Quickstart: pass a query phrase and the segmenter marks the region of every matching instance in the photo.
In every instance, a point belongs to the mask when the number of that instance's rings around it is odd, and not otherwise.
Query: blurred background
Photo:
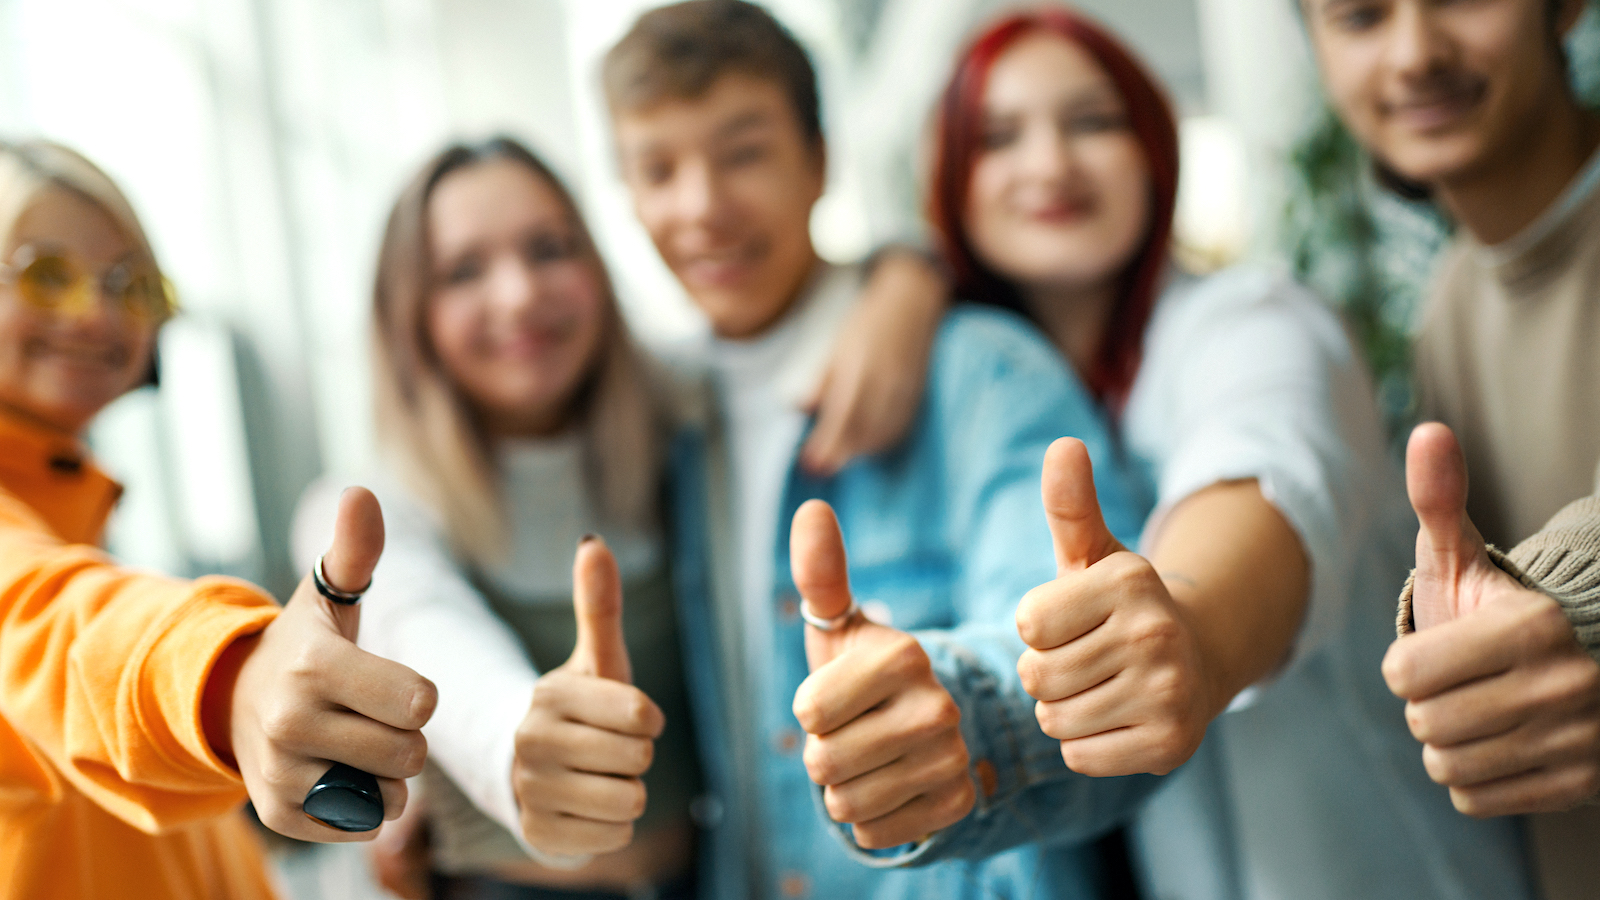
[[[648,343],[669,342],[702,327],[632,217],[614,169],[597,81],[598,58],[648,3],[638,0],[0,0],[0,137],[41,135],[73,145],[106,168],[130,194],[185,305],[161,339],[164,386],[125,397],[102,418],[93,436],[96,452],[128,488],[109,540],[126,561],[180,574],[227,573],[258,581],[285,598],[297,580],[286,546],[290,516],[302,489],[324,470],[359,477],[372,461],[367,332],[373,262],[387,207],[410,172],[447,139],[505,132],[532,142],[574,187],[602,247],[634,330]],[[1182,258],[1202,270],[1250,257],[1291,268],[1344,310],[1383,383],[1386,404],[1397,421],[1406,413],[1404,341],[1421,281],[1448,228],[1436,211],[1374,190],[1366,164],[1319,98],[1294,0],[1079,0],[1132,44],[1166,82],[1184,121],[1178,236]],[[918,145],[932,99],[968,30],[1009,4],[981,0],[770,0],[767,5],[808,45],[819,68],[831,148],[830,188],[812,222],[818,248],[832,260],[857,259],[885,241],[919,237]],[[303,898],[373,896],[353,852],[283,848],[279,854],[290,895]],[[1573,40],[1574,77],[1591,97],[1600,58],[1593,9]]]

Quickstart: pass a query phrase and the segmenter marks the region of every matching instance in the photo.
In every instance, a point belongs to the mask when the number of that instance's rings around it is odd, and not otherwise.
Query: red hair
[[[990,269],[974,253],[963,221],[973,170],[982,149],[983,99],[990,71],[1003,52],[1022,37],[1041,31],[1058,35],[1086,51],[1109,76],[1127,108],[1130,127],[1143,150],[1152,185],[1150,219],[1147,237],[1124,273],[1122,287],[1095,362],[1085,376],[1090,391],[1116,409],[1123,404],[1139,368],[1143,337],[1167,263],[1176,198],[1179,158],[1176,120],[1165,94],[1141,63],[1103,27],[1068,7],[1049,7],[1002,17],[977,36],[962,55],[940,101],[929,217],[940,238],[943,255],[953,274],[957,295],[967,300],[1003,306],[1031,316],[1016,286]]]

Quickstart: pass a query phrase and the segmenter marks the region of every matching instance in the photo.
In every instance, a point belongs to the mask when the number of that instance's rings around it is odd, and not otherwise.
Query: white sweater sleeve
[[[519,813],[511,782],[515,732],[529,707],[538,674],[515,635],[492,611],[457,566],[431,516],[399,489],[379,487],[386,528],[385,549],[361,608],[359,644],[374,653],[403,663],[434,682],[438,689],[438,706],[424,730],[430,756],[477,807],[520,839]],[[296,512],[291,541],[298,564],[307,569],[330,541],[338,494],[344,486],[325,479],[308,488]]]
[[[1146,525],[1142,545],[1150,547],[1168,513],[1186,497],[1220,481],[1256,478],[1264,495],[1288,520],[1310,558],[1312,582],[1307,610],[1286,668],[1321,647],[1344,624],[1360,541],[1369,539],[1397,489],[1404,496],[1395,467],[1389,460],[1369,378],[1336,316],[1300,287],[1262,270],[1237,268],[1176,288],[1151,324],[1142,371],[1126,413],[1125,426],[1134,450],[1154,463],[1158,494],[1156,509]]]

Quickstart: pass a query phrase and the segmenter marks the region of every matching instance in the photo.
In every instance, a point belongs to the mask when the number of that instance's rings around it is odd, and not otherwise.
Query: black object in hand
[[[384,805],[377,780],[373,775],[342,763],[337,763],[329,769],[309,791],[303,803],[303,810],[308,817],[324,825],[346,832],[365,832],[378,828],[383,822]]]

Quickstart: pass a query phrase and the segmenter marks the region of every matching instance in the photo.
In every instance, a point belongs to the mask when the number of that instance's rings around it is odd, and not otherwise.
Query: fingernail
[[[598,535],[591,533],[586,533],[579,539],[578,544],[579,547],[590,542],[598,539]]]

